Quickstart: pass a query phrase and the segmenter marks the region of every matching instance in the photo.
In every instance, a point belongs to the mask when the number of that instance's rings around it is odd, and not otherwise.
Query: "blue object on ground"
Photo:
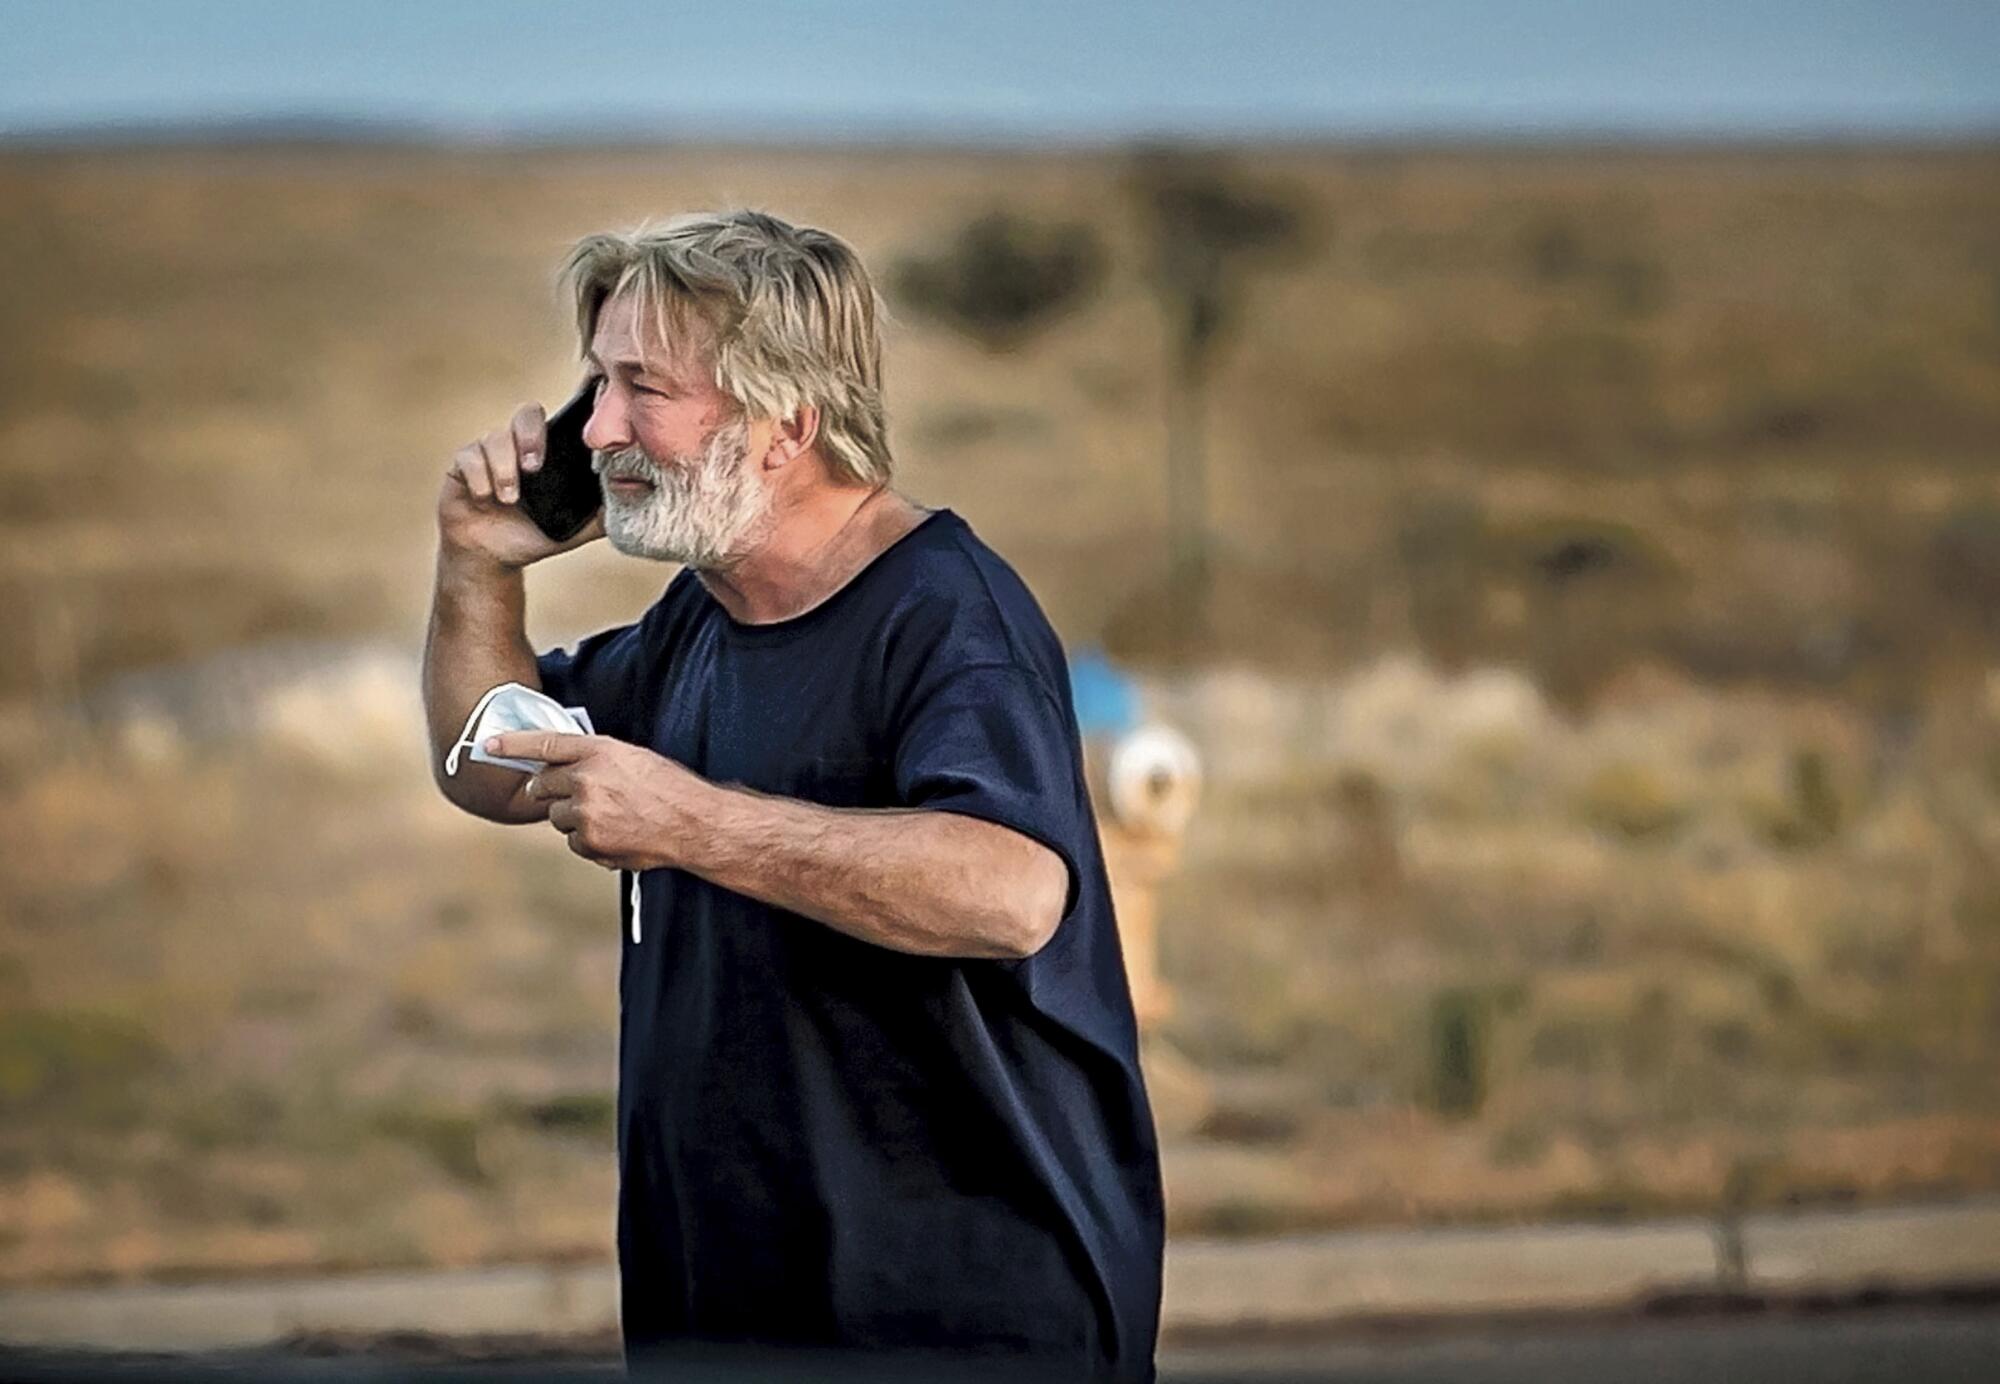
[[[1120,735],[1136,727],[1140,721],[1140,700],[1134,680],[1114,666],[1102,652],[1092,647],[1075,651],[1068,659],[1073,701],[1080,731],[1087,737]]]

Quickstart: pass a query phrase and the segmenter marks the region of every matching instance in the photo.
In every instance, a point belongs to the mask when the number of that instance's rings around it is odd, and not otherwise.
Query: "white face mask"
[[[443,762],[446,775],[455,776],[462,750],[470,748],[472,761],[536,773],[546,765],[541,761],[499,757],[484,750],[485,740],[494,735],[511,731],[540,730],[571,734],[595,734],[588,713],[581,707],[565,708],[543,693],[514,681],[489,689],[475,705],[460,736]]]

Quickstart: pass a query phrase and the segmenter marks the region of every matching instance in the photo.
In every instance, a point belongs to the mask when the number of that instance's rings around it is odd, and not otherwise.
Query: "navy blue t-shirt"
[[[836,807],[940,809],[1000,823],[1054,848],[1070,870],[1067,910],[1050,943],[1027,960],[945,959],[892,951],[674,869],[643,872],[637,923],[622,903],[618,1233],[627,1352],[683,1341],[1052,1354],[1093,1375],[1150,1379],[1159,1307],[1163,1222],[1157,1144],[1139,1068],[1135,1025],[1059,641],[1020,578],[949,509],[932,513],[818,607],[782,623],[739,624],[684,570],[638,622],[538,656],[542,688],[561,703],[586,707],[598,732],[646,746],[715,781]]]

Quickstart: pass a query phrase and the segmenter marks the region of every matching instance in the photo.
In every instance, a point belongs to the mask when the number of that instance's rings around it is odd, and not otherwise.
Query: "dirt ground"
[[[1071,309],[996,349],[893,297],[889,404],[905,488],[958,511],[1022,569],[1068,641],[1109,647],[1205,755],[1206,794],[1162,903],[1162,968],[1178,999],[1155,1044],[1175,1228],[1227,1232],[1909,1198],[2000,1188],[2000,624],[2000,152],[1962,149],[1245,151],[1201,176],[1297,209],[1295,244],[1242,266],[1205,392],[1212,582],[1198,595],[1169,585],[1162,455],[1173,380],[1144,207],[1126,157],[925,151],[201,149],[0,154],[0,638],[0,1103],[0,1283],[606,1256],[610,1240],[615,884],[540,834],[458,817],[428,784],[412,679],[428,595],[434,489],[451,450],[526,399],[566,397],[576,373],[551,274],[574,235],[690,206],[748,203],[839,230],[879,267],[943,256],[965,224],[996,209],[1093,236],[1105,270]],[[540,647],[634,618],[667,573],[592,550],[534,573],[529,622]]]

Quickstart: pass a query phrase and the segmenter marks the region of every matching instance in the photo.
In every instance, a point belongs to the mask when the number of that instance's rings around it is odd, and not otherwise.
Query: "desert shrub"
[[[1530,224],[1522,238],[1523,256],[1533,277],[1545,283],[1558,283],[1572,278],[1584,268],[1586,256],[1581,237],[1567,218],[1545,217]]]
[[[199,1097],[177,1101],[167,1120],[182,1145],[198,1154],[209,1154],[221,1149],[273,1144],[282,1137],[286,1111],[282,1099],[270,1089],[242,1084],[233,1084],[200,1091]]]
[[[1623,231],[1617,244],[1607,243],[1607,232],[1598,226],[1587,236],[1568,215],[1552,214],[1536,218],[1523,230],[1520,255],[1532,280],[1549,287],[1580,285],[1599,289],[1614,312],[1629,316],[1645,316],[1664,306],[1668,298],[1666,272],[1655,258],[1635,243],[1635,232]]]
[[[1490,532],[1486,544],[1487,582],[1517,587],[1526,596],[1525,655],[1554,701],[1575,710],[1587,704],[1600,686],[1634,658],[1657,650],[1672,624],[1685,585],[1679,564],[1656,538],[1630,524],[1591,517],[1552,515]]]
[[[1625,1077],[1636,1084],[1656,1080],[1670,1061],[1672,1044],[1678,1022],[1676,1005],[1672,995],[1660,984],[1650,984],[1637,996],[1619,1032],[1619,1059]]]
[[[1489,540],[1493,564],[1526,576],[1553,590],[1588,582],[1649,585],[1678,575],[1678,565],[1658,542],[1633,525],[1588,516],[1547,516],[1495,534]]]
[[[1645,765],[1629,762],[1617,762],[1603,766],[1591,776],[1580,792],[1576,809],[1585,821],[1602,831],[1635,842],[1664,837],[1678,830],[1689,819],[1690,806],[1674,793],[1660,773]]]
[[[1785,784],[1782,791],[1751,796],[1741,806],[1750,824],[1767,843],[1781,850],[1806,850],[1823,846],[1838,836],[1849,811],[1836,780],[1832,760],[1825,751],[1815,748],[1795,749],[1788,758]]]
[[[1529,1041],[1529,1061],[1542,1070],[1587,1073],[1599,1070],[1612,1046],[1613,1033],[1602,1020],[1592,1015],[1565,1013],[1547,1016],[1537,1025]]]
[[[1478,1114],[1486,1100],[1489,1062],[1486,1007],[1476,993],[1465,989],[1450,989],[1435,995],[1430,1005],[1428,1024],[1427,1104],[1438,1113],[1453,1118],[1469,1118]]]
[[[489,1174],[481,1160],[478,1145],[479,1121],[468,1112],[412,1104],[389,1104],[376,1111],[372,1123],[378,1133],[407,1142],[431,1158],[445,1172],[460,1182],[479,1186],[489,1181]]]
[[[1840,830],[1844,813],[1840,797],[1834,786],[1829,758],[1822,750],[1804,749],[1793,753],[1791,765],[1791,786],[1800,830],[1805,841],[1814,843],[1831,838]]]
[[[151,1034],[134,1024],[114,1016],[30,1010],[0,1015],[0,1114],[15,1117],[56,1108],[89,1122],[115,1123],[135,1113],[141,1084],[167,1064],[165,1049]]]
[[[1046,224],[997,210],[968,223],[950,243],[934,254],[907,256],[892,266],[887,281],[897,302],[996,351],[1014,348],[1048,323],[1079,306],[1095,292],[1105,275],[1106,256],[1096,234],[1082,223]]]
[[[1988,636],[2000,635],[2000,507],[1986,501],[1955,507],[1940,520],[1929,541],[1929,569],[1938,594],[1954,607],[1971,617]]]
[[[1424,651],[1447,668],[1460,667],[1480,646],[1484,618],[1486,511],[1475,497],[1461,495],[1427,496],[1408,505],[1399,519],[1395,545],[1407,586],[1412,631]]]
[[[616,1117],[616,1097],[611,1091],[572,1091],[528,1103],[518,1109],[518,1118],[535,1128],[552,1134],[602,1136],[614,1132]]]
[[[1503,1168],[1530,1166],[1540,1161],[1547,1153],[1552,1142],[1552,1132],[1545,1123],[1522,1121],[1507,1126],[1496,1133],[1489,1141],[1487,1147],[1487,1161],[1493,1166]]]

